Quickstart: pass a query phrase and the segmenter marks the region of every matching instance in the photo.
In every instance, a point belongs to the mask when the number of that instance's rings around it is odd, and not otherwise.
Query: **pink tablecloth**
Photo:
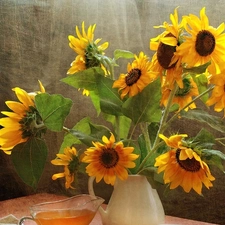
[[[12,215],[19,219],[23,216],[29,215],[29,206],[39,203],[49,201],[59,200],[65,198],[65,196],[61,196],[50,194],[44,193],[40,193],[42,194],[37,194],[19,198],[2,201],[0,203],[0,218],[4,217],[11,214]],[[165,224],[188,225],[213,225],[212,223],[208,223],[204,222],[190,220],[176,217],[166,216],[165,219]],[[99,214],[97,213],[95,217],[91,223],[91,225],[102,225],[101,218]],[[1,221],[0,219],[0,223],[1,225]]]

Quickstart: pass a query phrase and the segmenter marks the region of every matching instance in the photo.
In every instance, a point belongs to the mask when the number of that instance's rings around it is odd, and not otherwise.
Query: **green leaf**
[[[118,92],[118,89],[114,88],[112,88],[113,84],[114,81],[108,78],[101,76],[102,77],[99,76],[97,81],[97,85],[100,101],[100,103],[101,111],[108,114],[117,116],[122,115],[121,109],[122,107],[123,102],[120,98],[120,96]]]
[[[205,129],[201,129],[199,133],[192,139],[192,141],[194,144],[195,146],[195,142],[196,143],[198,147],[202,149],[205,148],[213,148],[211,147],[215,145],[215,138],[209,131]]]
[[[122,139],[127,139],[128,137],[128,133],[129,135],[130,127],[132,122],[129,117],[123,116],[118,116],[119,125],[118,123],[117,125],[117,120],[115,116],[107,114],[102,115],[104,116],[105,120],[111,123],[112,124],[115,131],[115,134],[117,130],[118,132],[121,140]]]
[[[98,116],[100,114],[101,110],[100,103],[99,94],[94,91],[90,91],[89,93],[91,94],[89,95],[94,106],[96,110]]]
[[[223,160],[224,162],[225,158],[225,154],[220,151],[216,150],[213,150],[206,149],[202,150],[202,157],[207,164],[217,166],[220,170],[224,171],[224,167],[222,161]]]
[[[208,67],[211,63],[210,61],[206,63],[197,67],[187,68],[183,68],[184,73],[188,73],[201,74],[205,72]]]
[[[82,71],[70,76],[63,79],[62,81],[74,87],[78,88],[82,88],[86,89],[90,91],[91,98],[94,105],[98,114],[100,113],[100,110],[105,113],[113,115],[122,115],[121,112],[122,101],[119,96],[118,89],[114,88],[112,88],[113,84],[114,81],[104,76],[103,70],[97,67],[96,68],[92,68]]]
[[[96,91],[97,87],[97,81],[98,75],[105,77],[104,76],[104,71],[99,67],[94,67],[78,72],[72,75],[70,75],[60,80],[63,82],[73,87],[78,88],[76,89],[82,88],[86,89],[90,91]]]
[[[153,144],[155,141],[159,128],[159,123],[150,123],[150,125],[148,127],[148,131],[151,143]]]
[[[71,99],[65,98],[61,95],[58,94],[50,95],[47,93],[44,93],[36,95],[35,100],[35,104],[37,109],[41,116],[44,123],[47,128],[53,131],[61,131],[63,127],[64,123],[65,120],[70,111],[72,104],[72,103]]]
[[[30,138],[27,142],[17,145],[12,151],[11,158],[12,156],[12,161],[18,174],[23,181],[25,183],[30,186],[34,189],[36,189],[44,168],[47,157],[47,148],[46,144],[43,139]]]
[[[71,129],[70,132],[73,135],[78,139],[84,144],[89,147],[94,145],[91,143],[93,142],[100,142],[102,141],[102,137],[105,136],[109,137],[110,135],[110,130],[106,127],[101,125],[97,125],[90,122],[88,124],[90,130],[88,131],[90,132],[83,132],[79,130],[75,129]]]
[[[135,124],[142,122],[159,122],[161,117],[160,98],[161,100],[160,83],[159,79],[151,83],[140,93],[133,97],[129,98],[124,102],[122,112],[123,110],[124,115],[130,118],[134,123]]]
[[[120,125],[119,126],[119,130],[120,138],[122,139],[126,139],[128,136],[130,129],[132,121],[130,120],[131,119],[125,116],[119,116]]]
[[[167,151],[167,147],[164,143],[162,146],[158,147],[156,151],[149,151],[146,145],[146,140],[145,142],[144,136],[142,133],[138,138],[138,142],[140,150],[140,158],[141,162],[145,159],[147,155],[149,156],[144,165],[144,171],[146,168],[153,167],[154,167],[155,161],[155,160],[157,157]]]
[[[59,153],[63,153],[65,148],[68,147],[72,147],[70,146],[81,144],[82,142],[74,135],[70,132],[65,135],[62,143],[60,149]],[[76,124],[72,129],[73,130],[78,130],[83,133],[88,134],[92,133],[91,132],[90,125],[89,127],[90,119],[89,117],[85,117]]]
[[[196,76],[193,76],[193,78],[194,80],[197,85],[199,93],[200,94],[207,90],[208,88],[208,80],[205,74],[201,74]],[[204,94],[201,98],[202,101],[205,102],[207,101],[208,97],[209,94],[207,93],[208,94]]]
[[[60,153],[64,154],[62,153],[64,153],[64,149],[67,147],[70,147],[77,144],[81,144],[81,143],[78,138],[77,138],[73,135],[71,133],[67,133],[64,137],[62,144],[61,142],[61,146],[59,152]]]
[[[141,134],[141,136],[140,134],[138,138],[138,142],[140,149],[141,149],[139,155],[140,155],[139,159],[140,157],[140,161],[141,163],[146,156],[147,156],[148,152],[146,145],[146,142],[143,134]]]
[[[132,52],[124,50],[116,49],[114,52],[114,59],[116,60],[120,58],[126,58],[127,59],[134,58],[134,54]]]
[[[183,111],[181,112],[181,116],[185,118],[192,119],[190,120],[195,120],[199,122],[204,123],[208,125],[214,129],[223,133],[225,132],[225,126],[224,122],[220,117],[214,116],[201,109],[191,109],[193,110]]]
[[[94,139],[95,138],[96,141],[98,141],[102,140],[102,137],[105,136],[109,137],[110,136],[110,132],[109,128],[106,127],[102,125],[95,124],[90,122],[89,124],[91,131],[91,135]]]

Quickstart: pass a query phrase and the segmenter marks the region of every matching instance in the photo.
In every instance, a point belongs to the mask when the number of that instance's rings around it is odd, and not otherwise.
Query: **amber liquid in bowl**
[[[71,210],[54,211],[50,211],[42,212],[37,213],[34,219],[38,225],[89,225],[95,215],[95,212],[86,209],[80,210],[73,210],[69,209]]]

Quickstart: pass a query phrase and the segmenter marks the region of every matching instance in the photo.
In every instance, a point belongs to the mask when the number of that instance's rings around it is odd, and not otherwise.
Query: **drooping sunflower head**
[[[64,172],[55,174],[52,177],[53,180],[55,180],[59,178],[65,178],[65,185],[66,189],[73,188],[72,184],[74,181],[76,172],[78,171],[78,168],[80,164],[78,153],[75,147],[66,147],[63,154],[56,154],[57,158],[51,161],[52,164],[55,165],[60,166],[64,166]]]
[[[85,30],[85,25],[83,21],[82,26],[82,32],[80,32],[78,27],[76,25],[76,31],[77,37],[71,36],[70,34],[68,38],[70,42],[69,45],[74,51],[78,54],[75,59],[71,64],[71,68],[68,70],[67,74],[73,74],[79,71],[80,71],[93,67],[98,67],[102,66],[101,61],[101,55],[105,54],[104,53],[104,51],[108,46],[108,42],[103,43],[102,45],[98,45],[98,44],[101,40],[102,39],[98,39],[94,40],[94,31],[96,27],[96,24],[92,25],[89,26],[87,32]]]
[[[177,46],[179,46],[182,38],[181,37],[181,33],[183,29],[183,19],[179,24],[178,18],[177,7],[174,11],[174,14],[171,14],[170,17],[172,24],[170,24],[166,22],[164,22],[164,24],[160,26],[153,26],[156,28],[165,28],[165,31],[159,35],[155,38],[150,39],[150,49],[156,51],[156,55],[157,61],[159,65],[158,70],[161,66],[161,70],[168,70],[174,68],[174,67],[179,68],[181,63],[181,61],[180,56],[179,56],[175,54]]]
[[[183,88],[178,87],[178,89],[175,94],[175,96],[173,100],[173,102],[178,104],[179,106],[179,110],[184,109],[186,112],[189,108],[191,109],[196,108],[196,106],[194,102],[192,102],[193,97],[198,96],[199,94],[198,88],[197,85],[192,78],[192,77],[187,76],[183,78]],[[189,104],[190,103],[192,104]]]
[[[103,179],[108,184],[114,185],[116,177],[122,180],[127,179],[128,175],[127,168],[134,168],[136,163],[132,162],[140,156],[132,153],[134,149],[133,147],[124,147],[123,142],[115,142],[115,138],[112,132],[109,139],[104,135],[102,139],[103,143],[97,142],[93,142],[94,147],[90,147],[85,151],[85,155],[82,160],[82,162],[88,163],[86,170],[89,176],[93,176],[96,177],[96,183]]]
[[[179,107],[178,111],[183,110],[187,111],[190,107],[190,109],[196,108],[196,106],[194,102],[192,102],[193,97],[198,96],[199,93],[197,85],[192,78],[193,77],[187,76],[182,79],[183,86],[182,88],[178,86],[177,90],[174,97],[172,101],[174,103],[172,104],[177,104]],[[169,97],[171,90],[166,83],[162,88],[162,93],[161,104],[162,104],[166,107]]]
[[[135,59],[131,64],[129,63],[127,67],[127,73],[125,74],[120,74],[120,78],[113,83],[113,88],[119,88],[119,92],[121,92],[121,96],[122,100],[126,95],[129,95],[129,97],[135,96],[136,95],[144,89],[147,85],[155,80],[158,74],[157,72],[152,72],[151,69],[152,64],[151,63],[146,55],[142,52],[140,52],[139,56],[135,55]]]
[[[217,28],[212,27],[214,26],[209,25],[209,21],[206,15],[205,11],[205,7],[200,10],[200,18],[192,14],[188,16],[184,16],[185,24],[185,30],[189,35],[184,37],[184,41],[177,49],[178,55],[182,56],[182,62],[184,63],[189,67],[199,66],[211,61],[211,63],[208,68],[211,73],[216,73],[216,74],[221,72],[220,64],[225,62],[225,57],[223,53],[225,49],[224,43],[225,39],[224,33],[225,27],[224,23],[220,24]]]
[[[171,64],[172,59],[176,50],[176,46],[173,46],[165,44],[161,41],[159,43],[157,51],[157,58],[158,62],[162,68],[167,69],[169,69],[175,67],[176,63]],[[166,35],[165,38],[170,37],[176,38],[171,34],[170,33]]]
[[[34,100],[34,93],[36,94],[40,92],[37,92],[28,93],[24,90],[18,87],[13,89],[19,101],[6,101],[6,104],[11,111],[6,111],[0,112],[7,117],[0,118],[0,124],[3,128],[0,129],[0,147],[5,153],[10,154],[12,149],[17,145],[21,143],[26,142],[29,138],[34,136],[39,138],[46,129],[38,129],[38,125],[42,123],[42,119],[39,113],[35,107]],[[43,86],[40,82],[41,92],[45,91]]]
[[[213,186],[211,182],[216,179],[211,175],[210,170],[208,166],[201,158],[196,151],[189,147],[182,144],[181,140],[177,134],[178,137],[168,138],[162,135],[161,136],[165,141],[168,147],[169,147],[169,151],[161,155],[156,158],[155,166],[158,167],[158,173],[164,172],[164,182],[170,184],[170,189],[174,189],[180,186],[184,189],[184,191],[188,193],[193,188],[200,196],[202,193],[202,184],[204,184],[208,189]]]

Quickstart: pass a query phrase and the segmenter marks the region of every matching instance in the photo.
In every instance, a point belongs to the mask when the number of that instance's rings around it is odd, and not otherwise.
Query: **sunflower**
[[[134,149],[133,147],[124,147],[122,141],[115,143],[115,138],[112,132],[109,139],[105,136],[102,137],[103,144],[99,142],[93,142],[94,147],[90,147],[84,152],[85,156],[83,157],[82,162],[88,163],[90,164],[86,167],[86,171],[89,176],[96,176],[96,182],[100,182],[103,178],[106,183],[109,184],[114,185],[116,177],[116,175],[119,179],[123,180],[127,179],[128,175],[127,168],[134,168],[136,163],[132,162],[140,156],[132,153]]]
[[[35,133],[33,125],[34,119],[36,123],[41,120],[40,116],[35,108],[34,102],[34,98],[36,94],[46,91],[39,80],[40,88],[41,92],[36,92],[28,93],[24,90],[18,87],[14,88],[13,90],[18,98],[19,102],[13,101],[7,101],[5,102],[8,108],[13,111],[9,111],[11,112],[5,111],[0,112],[7,117],[0,118],[0,125],[4,127],[0,129],[0,148],[7,154],[11,154],[11,150],[17,145],[21,143],[25,142]]]
[[[113,86],[113,88],[119,88],[119,93],[121,90],[121,96],[122,100],[128,93],[130,97],[137,95],[140,92],[150,83],[154,81],[158,74],[159,73],[152,72],[151,69],[151,63],[152,62],[148,61],[148,57],[142,52],[140,52],[139,56],[135,55],[135,59],[131,64],[129,63],[127,67],[127,74],[120,74],[120,76],[118,80],[114,81]]]
[[[175,55],[177,46],[180,44],[181,40],[181,34],[183,27],[183,19],[179,24],[178,20],[177,7],[174,11],[174,14],[171,14],[170,17],[172,24],[170,24],[166,22],[162,23],[164,24],[159,26],[153,26],[156,28],[165,28],[165,31],[161,34],[156,37],[157,38],[152,38],[150,41],[150,49],[157,52],[153,55],[152,61],[153,65],[152,70],[155,71],[159,72],[159,73],[162,77],[163,73],[166,77],[167,83],[171,85],[171,88],[174,84],[175,80],[182,89],[183,85],[182,80],[181,73],[182,75],[181,60],[181,56],[180,56],[176,54]]]
[[[191,109],[196,108],[196,106],[194,102],[192,102],[194,96],[198,96],[199,95],[198,88],[196,84],[191,77],[187,76],[182,80],[183,82],[183,88],[178,87],[178,88],[172,101],[173,104],[178,104],[179,108],[179,111],[183,109],[186,111],[190,108]],[[161,104],[162,104],[166,107],[171,90],[167,84],[164,84],[162,87],[162,93]]]
[[[185,192],[189,193],[192,188],[200,195],[202,194],[202,184],[204,184],[208,189],[213,186],[211,182],[216,179],[212,176],[208,166],[205,162],[201,160],[200,156],[193,150],[189,148],[182,145],[182,139],[188,135],[183,135],[174,135],[168,138],[163,135],[159,135],[171,149],[167,152],[161,155],[156,158],[155,166],[158,167],[158,173],[164,171],[164,180],[165,184],[170,183],[170,189],[174,189],[179,186],[183,188]]]
[[[65,185],[66,189],[73,188],[75,188],[71,185],[74,181],[75,172],[78,170],[79,162],[79,160],[76,148],[72,147],[66,147],[64,150],[64,154],[60,154],[60,153],[56,155],[58,157],[50,162],[54,165],[60,166],[64,166],[64,172],[55,174],[52,177],[53,180],[57,180],[56,179],[65,177],[66,183],[65,181]]]
[[[225,116],[225,80],[225,70],[223,70],[222,73],[214,75],[210,78],[210,83],[214,85],[215,85],[214,89],[213,89],[211,97],[207,100],[206,104],[209,106],[214,105],[215,103],[214,109],[216,112],[220,112],[220,111],[224,110],[224,118]]]
[[[184,39],[185,40],[177,49],[177,54],[182,56],[182,62],[186,63],[188,67],[199,66],[211,61],[211,66],[210,64],[208,68],[210,73],[216,73],[216,74],[221,72],[220,64],[225,62],[225,54],[224,56],[225,48],[224,44],[225,40],[225,34],[223,33],[225,28],[224,23],[220,24],[217,28],[210,26],[208,18],[205,13],[205,7],[200,10],[200,18],[194,15],[190,14],[189,16],[185,16],[184,18],[186,22],[185,25],[185,29],[191,36],[185,36]]]
[[[87,32],[85,30],[85,25],[83,21],[82,23],[82,32],[80,32],[78,27],[76,25],[76,31],[77,37],[75,37],[71,35],[68,36],[69,42],[69,46],[78,54],[75,59],[71,64],[70,68],[67,72],[67,74],[74,74],[77,72],[85,70],[92,67],[101,67],[104,71],[105,69],[101,62],[101,55],[104,55],[104,50],[108,48],[108,42],[103,43],[102,45],[98,45],[101,40],[102,39],[96,39],[94,42],[94,33],[96,26],[96,24],[92,25],[89,26]],[[89,91],[85,90],[84,89],[83,94],[88,95]]]

